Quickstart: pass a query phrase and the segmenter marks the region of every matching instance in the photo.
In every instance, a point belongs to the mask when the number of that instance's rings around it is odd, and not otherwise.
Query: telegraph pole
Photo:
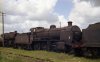
[[[3,35],[4,33],[4,14],[6,13],[0,12],[2,15],[2,21],[3,27],[2,25],[3,31]]]
[[[2,18],[2,25],[3,33],[4,35],[4,14],[6,13],[0,12],[2,15],[1,14]],[[3,35],[3,42],[4,41],[4,36]],[[4,42],[3,43],[3,47],[4,46]]]

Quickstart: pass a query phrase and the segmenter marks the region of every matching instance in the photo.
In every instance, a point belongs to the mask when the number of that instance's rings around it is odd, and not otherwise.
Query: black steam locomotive
[[[75,25],[72,25],[72,23],[70,20],[68,23],[68,26],[60,28],[56,28],[56,26],[55,25],[51,25],[50,28],[51,29],[47,29],[43,27],[40,27],[32,28],[31,27],[30,32],[24,33],[17,33],[17,31],[13,32],[7,33],[2,34],[1,37],[5,39],[4,40],[3,42],[1,38],[0,39],[0,46],[7,47],[11,47],[24,49],[33,50],[46,50],[51,51],[64,52],[73,53],[78,55],[82,54],[85,55],[89,55],[93,56],[96,55],[100,55],[100,23],[97,23],[89,25],[89,27],[85,29],[84,29],[81,31],[79,27]]]

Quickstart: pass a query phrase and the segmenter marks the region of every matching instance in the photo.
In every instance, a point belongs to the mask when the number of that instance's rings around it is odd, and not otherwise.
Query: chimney
[[[68,24],[68,26],[72,26],[72,21],[69,21]]]

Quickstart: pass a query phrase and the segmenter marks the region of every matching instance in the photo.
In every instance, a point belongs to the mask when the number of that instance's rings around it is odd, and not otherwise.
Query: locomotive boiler
[[[51,25],[49,30],[49,34],[50,42],[49,40],[50,46],[50,50],[54,51],[58,51],[57,45],[58,47],[59,44],[58,43],[60,40],[60,36],[61,28],[56,28],[56,26],[55,25]]]
[[[32,44],[34,49],[37,50],[55,50],[56,48],[55,49],[56,45],[55,47],[56,42],[58,42],[60,38],[60,30],[58,27],[57,29],[55,25],[51,25],[50,28],[51,29],[48,29],[41,27],[32,28],[30,29],[33,36],[33,43]]]
[[[61,29],[60,28],[56,28],[56,26],[55,25],[51,25],[49,31],[49,38],[53,40],[60,40],[60,33]]]

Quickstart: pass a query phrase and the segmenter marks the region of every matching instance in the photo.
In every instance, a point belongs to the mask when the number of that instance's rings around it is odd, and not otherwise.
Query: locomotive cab
[[[2,34],[2,38],[4,39],[3,44],[3,46],[7,47],[11,47],[14,46],[14,41],[17,34],[17,31],[13,32],[11,32]]]

